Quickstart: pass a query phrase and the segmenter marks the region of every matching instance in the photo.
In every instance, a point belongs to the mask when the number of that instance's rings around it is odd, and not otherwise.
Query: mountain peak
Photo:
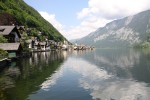
[[[118,47],[133,46],[133,45],[141,42],[146,40],[148,35],[149,35],[150,31],[150,10],[148,10],[139,13],[135,15],[129,16],[121,19],[115,20],[107,24],[103,27],[100,28],[94,32],[91,33],[87,36],[79,40],[79,43],[81,43],[89,45],[93,45],[97,47]]]

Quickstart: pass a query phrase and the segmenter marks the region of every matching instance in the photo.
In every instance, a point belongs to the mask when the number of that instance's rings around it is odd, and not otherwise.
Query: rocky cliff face
[[[79,43],[85,43],[83,44],[93,45],[97,47],[117,47],[132,46],[145,40],[146,40],[150,32],[150,10],[149,10],[142,12],[132,16],[126,17],[125,18],[113,21],[105,25],[107,26],[103,27],[102,27],[98,29],[94,32],[91,33],[87,36],[79,40]]]

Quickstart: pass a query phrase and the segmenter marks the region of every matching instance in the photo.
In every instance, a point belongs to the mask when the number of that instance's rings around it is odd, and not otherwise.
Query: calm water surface
[[[124,50],[112,49],[98,49],[94,51],[90,51],[58,52],[34,53],[31,58],[23,58],[11,63],[10,65],[5,67],[0,73],[0,100],[150,100],[150,51],[148,50],[134,50],[128,49]]]

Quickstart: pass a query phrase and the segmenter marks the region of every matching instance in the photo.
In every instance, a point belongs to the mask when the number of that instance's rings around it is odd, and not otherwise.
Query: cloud
[[[81,24],[78,26],[80,27],[78,31],[83,33],[82,34],[81,37],[86,35],[93,31],[94,31],[100,27],[107,25],[105,24],[113,20],[122,18],[128,16],[132,15],[145,10],[150,9],[150,1],[148,0],[89,0],[88,3],[88,7],[84,8],[79,12],[77,14],[77,19],[80,20],[81,20]],[[82,30],[85,29],[85,31]],[[78,34],[80,33],[75,33]]]
[[[97,16],[93,16],[91,17],[86,19],[82,21],[81,21],[80,25],[70,28],[69,29],[67,32],[68,34],[69,39],[81,38],[96,30],[98,28],[104,26],[107,22],[111,21],[106,19],[95,17]]]
[[[55,14],[50,14],[47,12],[43,11],[39,11],[39,12],[43,18],[52,24],[56,29],[62,33],[64,33],[64,27],[60,22],[56,20]]]
[[[107,22],[107,20],[103,19],[99,20],[96,16],[94,16],[88,19],[87,17],[87,19],[82,21],[80,25],[74,26],[68,26],[66,30],[66,28],[64,24],[63,26],[59,21],[58,22],[55,16],[55,14],[50,14],[47,12],[43,11],[39,11],[39,12],[43,18],[47,20],[49,22],[59,31],[60,31],[63,36],[70,40],[71,39],[80,38],[85,36],[91,32],[97,29],[97,27],[101,26]]]
[[[88,8],[84,8],[79,12],[77,14],[79,19],[80,18],[88,17],[92,15],[103,17],[103,18],[111,20],[130,15],[135,14],[141,11],[143,11],[149,9],[150,9],[150,1],[148,0],[89,0],[88,4]]]
[[[88,7],[81,9],[81,11],[77,12],[77,19],[75,19],[80,21],[80,24],[76,26],[66,26],[62,24],[58,21],[56,19],[55,14],[49,14],[46,12],[40,12],[41,15],[48,21],[57,29],[61,32],[63,36],[64,36],[69,40],[79,38],[81,38],[85,36],[94,31],[100,27],[107,25],[105,24],[113,20],[122,18],[128,16],[132,15],[145,10],[150,9],[150,0],[88,0]]]
[[[90,13],[90,9],[88,8],[83,8],[81,12],[77,13],[78,16],[77,17],[78,19],[82,18],[86,16]]]

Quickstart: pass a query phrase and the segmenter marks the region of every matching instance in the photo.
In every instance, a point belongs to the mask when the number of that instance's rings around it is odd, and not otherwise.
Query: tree
[[[0,59],[2,59],[8,56],[8,52],[2,49],[0,49]]]
[[[0,36],[0,43],[7,43],[7,39],[5,38],[1,35]]]

